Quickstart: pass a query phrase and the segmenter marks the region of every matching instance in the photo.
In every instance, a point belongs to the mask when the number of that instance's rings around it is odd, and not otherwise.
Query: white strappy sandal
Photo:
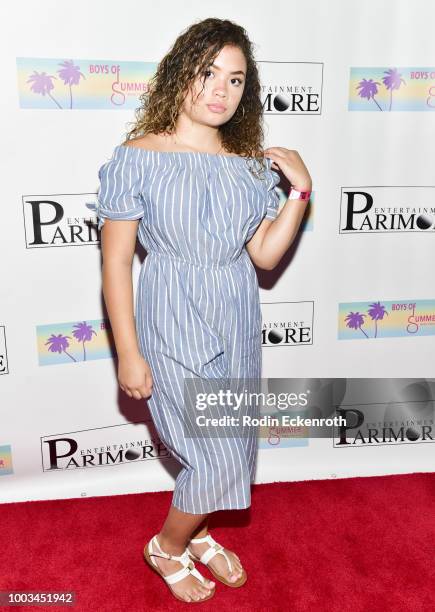
[[[155,534],[144,549],[144,558],[151,568],[163,578],[168,585],[170,585],[178,582],[190,574],[197,578],[201,583],[205,584],[206,580],[196,568],[194,563],[189,557],[187,548],[183,554],[178,556],[167,553],[162,550]],[[164,575],[153,557],[156,556],[172,560],[178,561],[183,564],[183,568],[169,575]],[[208,596],[195,600],[187,601],[175,593],[169,586],[172,593],[176,598],[185,603],[199,603],[207,600],[213,597],[215,593],[215,588],[211,589],[212,591]],[[155,552],[155,547],[160,552]]]
[[[233,587],[240,587],[246,582],[247,578],[246,570],[242,569],[242,574],[238,580],[234,582],[230,582],[226,577],[219,574],[210,566],[208,564],[211,559],[217,554],[222,554],[225,558],[228,564],[229,572],[232,572],[233,568],[230,558],[224,550],[224,547],[217,543],[210,534],[200,538],[193,538],[189,541],[194,544],[207,543],[211,547],[203,553],[199,559],[190,549],[188,545],[186,550],[191,558],[196,561],[198,561],[206,565],[216,579],[228,586]]]

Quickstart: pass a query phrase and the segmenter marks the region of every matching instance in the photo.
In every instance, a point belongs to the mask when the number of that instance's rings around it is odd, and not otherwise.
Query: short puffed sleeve
[[[265,158],[268,160],[267,165],[265,172],[265,178],[267,194],[267,200],[266,213],[264,218],[272,220],[276,218],[278,213],[280,200],[280,196],[276,188],[276,187],[280,181],[280,175],[270,167],[272,162],[269,158]]]
[[[266,203],[266,213],[264,217],[266,219],[275,219],[278,213],[280,197],[276,187],[281,179],[278,173],[270,167],[273,161],[267,158],[267,167],[264,173],[265,177],[267,198]]]
[[[144,214],[144,209],[141,188],[143,173],[140,157],[136,148],[124,146],[116,146],[111,159],[99,168],[98,175],[100,183],[97,198],[97,204],[86,203],[87,207],[95,211],[98,218],[98,230],[102,227],[106,218],[116,220],[136,220],[142,218]]]

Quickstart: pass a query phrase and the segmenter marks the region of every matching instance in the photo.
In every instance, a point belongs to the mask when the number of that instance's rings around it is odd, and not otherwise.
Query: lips
[[[221,113],[225,112],[226,108],[226,107],[220,104],[207,104],[208,108],[213,112],[217,113]]]

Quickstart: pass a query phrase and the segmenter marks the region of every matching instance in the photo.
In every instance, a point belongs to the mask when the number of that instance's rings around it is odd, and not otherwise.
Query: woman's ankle
[[[208,526],[206,526],[195,532],[194,531],[190,537],[190,539],[202,538],[206,536],[208,533]]]
[[[182,544],[174,542],[169,538],[161,532],[157,534],[157,540],[162,550],[167,553],[178,556],[182,555],[185,550],[186,546]]]

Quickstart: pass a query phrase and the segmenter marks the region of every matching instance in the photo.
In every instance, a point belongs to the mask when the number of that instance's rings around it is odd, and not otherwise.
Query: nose
[[[225,91],[224,91],[221,89],[216,88],[216,89],[214,92],[214,97],[216,97],[220,99],[221,100],[225,100],[227,96]]]
[[[214,88],[214,92],[213,90],[214,95],[218,95],[220,97],[225,98],[227,95],[227,87],[226,82],[222,80],[223,81],[216,82]]]

